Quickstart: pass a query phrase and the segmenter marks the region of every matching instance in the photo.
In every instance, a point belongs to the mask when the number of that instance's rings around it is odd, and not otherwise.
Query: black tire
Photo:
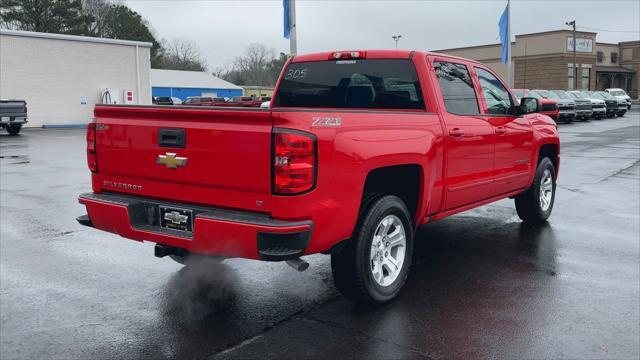
[[[18,125],[12,124],[14,125],[8,125],[6,128],[7,132],[11,135],[16,135],[20,132],[22,125]]]
[[[354,233],[346,246],[341,251],[331,255],[331,265],[334,282],[338,290],[346,297],[361,305],[372,306],[378,306],[386,303],[397,297],[407,278],[412,263],[414,228],[410,214],[402,200],[394,195],[372,197],[365,196],[362,207]],[[388,270],[390,264],[377,266],[383,279],[385,270],[390,282],[384,286],[374,279],[372,267],[373,256],[374,236],[384,220],[389,224],[388,231],[396,231],[401,224],[404,234],[404,258],[394,278]],[[385,260],[389,257],[397,261],[401,246],[398,246],[393,258],[394,247],[389,247],[389,241],[386,241],[386,245],[389,250],[378,252]],[[376,244],[382,243],[381,250],[385,245],[384,238]]]
[[[521,220],[526,223],[537,224],[545,222],[551,214],[555,198],[556,183],[555,169],[551,160],[545,157],[541,159],[536,170],[534,180],[530,188],[515,197],[516,211]],[[551,192],[548,206],[543,205],[540,194],[542,190],[541,183],[546,180],[550,175],[550,188]]]

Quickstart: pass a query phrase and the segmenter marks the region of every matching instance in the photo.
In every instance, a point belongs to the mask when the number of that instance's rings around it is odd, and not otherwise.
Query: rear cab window
[[[390,109],[426,109],[417,74],[413,62],[409,59],[359,59],[352,60],[312,61],[308,62],[290,63],[283,75],[277,92],[274,99],[274,106],[291,107],[339,108]]]

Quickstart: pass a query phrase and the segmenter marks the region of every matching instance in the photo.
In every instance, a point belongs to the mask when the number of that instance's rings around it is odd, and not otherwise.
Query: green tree
[[[87,15],[82,12],[82,5],[80,0],[0,0],[0,23],[3,27],[11,29],[40,32],[82,35],[87,34],[89,27],[93,21],[92,17]]]
[[[267,68],[270,74],[271,81],[272,81],[270,86],[274,86],[278,79],[281,71],[284,66],[289,58],[287,54],[280,52],[279,57],[275,58],[268,64]]]
[[[124,5],[111,5],[110,9],[105,15],[99,34],[101,37],[126,40],[131,40],[148,42],[152,43],[151,54],[151,67],[159,67],[162,61],[163,50],[160,44],[156,39],[152,32],[148,23],[141,15]]]

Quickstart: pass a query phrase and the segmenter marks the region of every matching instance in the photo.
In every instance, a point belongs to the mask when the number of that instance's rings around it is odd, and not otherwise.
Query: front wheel
[[[21,125],[11,124],[13,125],[8,125],[6,128],[8,133],[11,135],[17,135],[20,131],[22,126]]]
[[[381,305],[390,301],[398,295],[407,278],[412,263],[414,230],[410,214],[402,200],[395,196],[384,196],[368,202],[360,214],[357,226],[349,243],[342,251],[332,254],[331,259],[332,272],[335,284],[338,289],[342,294],[358,303],[366,305]]]
[[[535,224],[545,222],[551,214],[555,198],[556,182],[555,169],[551,160],[545,157],[539,162],[532,186],[523,193],[515,197],[516,210],[519,217],[526,223],[530,223]]]

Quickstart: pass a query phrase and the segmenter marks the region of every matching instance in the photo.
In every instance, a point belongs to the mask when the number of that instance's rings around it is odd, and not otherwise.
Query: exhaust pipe
[[[300,272],[302,272],[308,269],[309,265],[309,263],[299,258],[295,258],[297,259],[286,260],[287,265]]]
[[[154,255],[157,257],[161,258],[170,255],[184,256],[185,251],[183,250],[185,249],[169,246],[162,244],[156,244],[154,250]]]

